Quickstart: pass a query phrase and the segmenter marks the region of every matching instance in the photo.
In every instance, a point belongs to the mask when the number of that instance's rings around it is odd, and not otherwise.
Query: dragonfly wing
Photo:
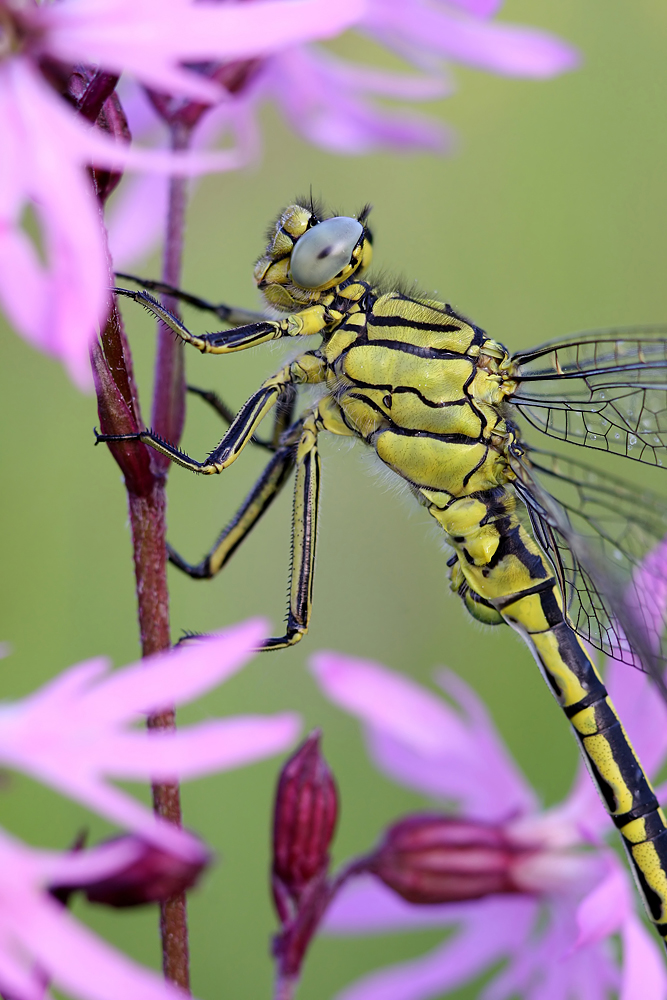
[[[597,331],[546,344],[536,349],[517,353],[512,359],[512,371],[517,383],[517,389],[508,399],[528,422],[545,434],[568,442],[618,454],[652,465],[667,466],[667,327],[661,326]]]
[[[563,591],[568,620],[582,638],[611,656],[652,675],[667,701],[667,688],[663,680],[667,659],[667,645],[664,626],[667,609],[667,517],[662,497],[636,488],[621,479],[601,474],[584,463],[539,449],[526,448],[523,456],[512,460],[517,476],[515,489],[526,506],[536,539],[553,564]]]

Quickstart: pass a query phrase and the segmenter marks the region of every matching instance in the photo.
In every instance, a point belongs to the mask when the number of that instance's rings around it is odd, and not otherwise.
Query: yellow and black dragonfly
[[[321,345],[300,354],[265,381],[234,417],[215,394],[196,390],[231,424],[216,448],[200,463],[148,430],[135,435],[98,435],[99,441],[140,439],[194,473],[220,474],[234,462],[271,409],[278,408],[270,462],[237,513],[201,562],[191,565],[171,549],[170,561],[195,578],[215,576],[261,517],[295,468],[291,575],[285,635],[268,640],[265,649],[292,645],[306,633],[310,619],[320,480],[318,437],[321,430],[362,439],[407,485],[443,529],[453,553],[449,561],[451,584],[474,617],[488,624],[507,623],[524,638],[570,723],[609,813],[622,836],[650,916],[667,942],[667,829],[663,815],[582,640],[651,674],[665,696],[663,618],[667,573],[658,545],[667,534],[666,500],[592,468],[579,460],[527,445],[518,427],[522,420],[548,436],[656,466],[667,464],[667,327],[608,330],[584,334],[513,355],[447,304],[362,279],[373,254],[367,207],[356,217],[325,217],[310,201],[286,207],[273,226],[267,248],[255,265],[255,279],[269,307],[286,315],[278,319],[212,304],[162,284],[133,279],[143,290],[119,289],[168,325],[183,341],[206,353],[226,354],[280,338],[320,335]],[[235,328],[196,336],[148,292],[165,292],[212,313]],[[321,385],[320,400],[293,419],[297,386]]]

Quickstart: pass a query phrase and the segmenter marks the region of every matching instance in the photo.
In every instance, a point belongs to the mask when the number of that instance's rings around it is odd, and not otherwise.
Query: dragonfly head
[[[360,276],[369,266],[372,256],[372,237],[366,223],[371,208],[367,205],[357,217],[335,216],[323,219],[319,211],[312,203],[308,205],[296,204],[288,206],[280,215],[269,231],[266,250],[256,263],[254,272],[255,280],[269,305],[282,311],[293,311],[318,302],[327,294],[354,276]]]

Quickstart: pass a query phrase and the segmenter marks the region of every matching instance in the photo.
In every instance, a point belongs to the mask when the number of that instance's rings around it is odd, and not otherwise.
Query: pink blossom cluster
[[[177,781],[246,765],[286,749],[298,734],[299,718],[289,713],[266,716],[249,715],[210,720],[175,731],[149,731],[136,725],[168,704],[183,704],[198,697],[239,671],[266,634],[264,622],[250,621],[188,647],[181,647],[109,674],[109,661],[101,658],[75,665],[20,702],[0,704],[0,765],[24,771],[134,834],[92,849],[65,854],[33,849],[0,831],[0,992],[17,1000],[41,1000],[49,983],[82,1000],[178,1000],[180,991],[122,955],[85,928],[47,890],[56,887],[94,887],[90,898],[100,897],[100,886],[120,885],[126,894],[133,868],[148,858],[154,874],[164,878],[165,861],[171,856],[177,869],[206,864],[209,852],[197,836],[168,824],[108,780]]]
[[[154,239],[164,201],[159,175],[235,169],[245,165],[256,149],[254,118],[261,100],[277,102],[292,125],[310,141],[339,152],[363,153],[376,148],[442,150],[447,136],[440,123],[394,103],[429,100],[452,91],[445,64],[451,60],[496,73],[537,78],[561,73],[577,64],[573,48],[544,32],[494,21],[500,0],[268,0],[240,4],[207,0],[66,0],[55,4],[24,0],[0,0],[0,122],[4,150],[0,163],[0,302],[11,323],[35,347],[61,360],[78,387],[91,387],[87,351],[107,311],[110,268],[100,214],[86,171],[87,165],[148,172],[138,189],[128,188],[126,210],[120,210],[114,242],[126,257]],[[216,107],[211,116],[204,116],[203,134],[231,129],[237,143],[217,152],[178,153],[138,148],[115,140],[80,117],[52,86],[52,78],[82,66],[131,78],[156,92]],[[418,72],[398,74],[348,62],[309,43],[332,37],[350,26],[406,59]],[[222,63],[226,85],[191,67]],[[27,208],[32,211],[40,238],[23,225]]]
[[[344,989],[335,1000],[434,1000],[498,967],[480,994],[483,1000],[607,1000],[619,994],[622,1000],[666,1000],[667,973],[657,940],[637,912],[637,900],[627,868],[605,840],[616,835],[582,761],[567,799],[548,810],[540,809],[537,797],[511,757],[482,702],[464,682],[450,671],[440,671],[435,679],[448,701],[378,664],[324,652],[313,657],[312,669],[326,696],[362,721],[370,758],[385,775],[472,823],[501,827],[511,844],[531,850],[514,877],[524,890],[458,902],[425,905],[407,902],[369,875],[347,882],[325,916],[324,931],[336,935],[373,935],[438,927],[449,932],[444,942],[424,956],[371,973]],[[650,775],[656,774],[667,756],[667,711],[647,676],[613,660],[608,663],[606,684],[632,741]],[[622,959],[611,942],[614,936],[621,938]]]

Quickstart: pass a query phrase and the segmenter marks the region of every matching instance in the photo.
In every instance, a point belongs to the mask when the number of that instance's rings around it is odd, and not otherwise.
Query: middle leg
[[[258,391],[245,403],[218,445],[203,462],[199,462],[148,430],[126,435],[115,435],[97,434],[97,443],[128,440],[141,440],[176,463],[194,472],[209,474],[220,473],[233,463],[246,445],[251,441],[257,427],[267,413],[278,403],[293,392],[294,386],[301,384],[314,384],[324,381],[325,363],[317,352],[309,352],[300,356],[276,374],[265,381]]]

